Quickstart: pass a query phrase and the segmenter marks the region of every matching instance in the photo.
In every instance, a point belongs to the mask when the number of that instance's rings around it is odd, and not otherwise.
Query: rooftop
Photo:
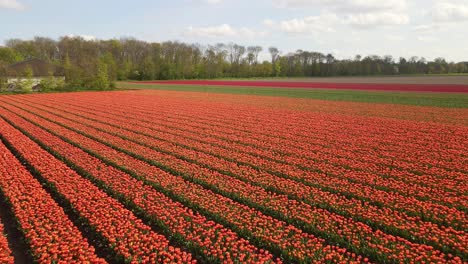
[[[6,72],[8,77],[17,77],[24,76],[28,69],[32,70],[33,76],[31,77],[43,77],[51,75],[56,76],[63,76],[64,72],[63,68],[50,63],[40,59],[35,58],[12,64],[6,67]]]

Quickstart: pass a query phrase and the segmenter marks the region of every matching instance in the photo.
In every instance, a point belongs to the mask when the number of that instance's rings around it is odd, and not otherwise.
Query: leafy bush
[[[7,91],[7,82],[6,78],[5,78],[1,76],[0,77],[0,92],[4,92]]]
[[[49,73],[49,76],[41,80],[40,84],[43,92],[44,90],[45,92],[49,91],[53,91],[62,90],[65,86],[65,80],[61,78],[54,77],[52,73]]]

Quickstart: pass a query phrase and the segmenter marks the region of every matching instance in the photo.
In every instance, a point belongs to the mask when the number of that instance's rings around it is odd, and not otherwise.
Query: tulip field
[[[125,91],[0,95],[0,263],[353,263],[468,263],[468,107],[447,107],[325,100],[284,97],[160,90],[133,90]]]

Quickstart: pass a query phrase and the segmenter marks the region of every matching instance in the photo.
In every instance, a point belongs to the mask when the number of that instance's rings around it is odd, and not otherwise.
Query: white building
[[[8,91],[15,91],[21,89],[36,91],[41,91],[41,83],[44,79],[51,78],[59,79],[64,80],[64,71],[62,67],[54,65],[43,60],[37,59],[31,59],[24,61],[20,62],[10,65],[6,67],[7,87]]]

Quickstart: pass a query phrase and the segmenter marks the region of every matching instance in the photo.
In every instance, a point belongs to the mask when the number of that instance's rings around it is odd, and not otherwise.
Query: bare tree
[[[259,53],[264,49],[260,46],[250,46],[247,48],[249,60],[250,65],[251,64],[258,64],[258,59]]]

